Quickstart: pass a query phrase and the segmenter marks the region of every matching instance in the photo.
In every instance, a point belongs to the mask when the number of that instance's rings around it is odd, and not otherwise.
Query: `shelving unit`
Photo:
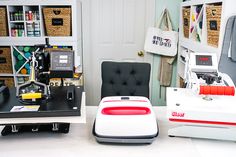
[[[4,1],[0,2],[0,7],[5,8],[6,12],[7,26],[8,26],[7,30],[8,36],[0,36],[0,49],[6,47],[10,48],[11,63],[11,67],[12,73],[0,73],[0,80],[4,77],[11,77],[14,81],[14,85],[20,84],[27,80],[29,73],[29,56],[33,50],[32,49],[34,45],[41,44],[45,44],[45,39],[49,38],[50,45],[53,45],[51,49],[58,48],[69,48],[75,51],[75,65],[76,73],[83,73],[82,68],[82,51],[81,14],[81,5],[80,1],[74,0],[65,0],[55,1],[45,0],[41,1],[35,0],[12,0],[8,1]],[[48,36],[46,33],[45,20],[45,16],[43,13],[43,8],[70,8],[71,12],[70,14],[71,30],[71,34],[64,36]],[[25,51],[24,48],[28,48],[32,50]]]
[[[183,84],[182,80],[184,79],[185,69],[185,62],[188,57],[190,53],[198,52],[211,53],[216,53],[219,61],[221,52],[226,23],[228,18],[233,15],[236,15],[236,6],[234,5],[235,1],[233,0],[194,0],[181,3],[180,12],[180,16],[179,27],[180,25],[179,34],[179,45],[178,52],[177,75],[177,86],[181,86]]]

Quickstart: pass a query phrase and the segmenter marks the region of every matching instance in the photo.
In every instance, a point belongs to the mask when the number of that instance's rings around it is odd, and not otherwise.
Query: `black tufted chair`
[[[145,63],[125,62],[112,62],[106,61],[102,63],[102,83],[101,94],[101,98],[108,96],[144,96],[148,98],[149,98],[149,89],[150,73],[151,67],[149,63]]]

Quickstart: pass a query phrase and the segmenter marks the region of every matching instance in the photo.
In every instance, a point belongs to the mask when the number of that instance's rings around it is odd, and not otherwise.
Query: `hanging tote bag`
[[[164,10],[161,15],[160,19],[157,24],[157,27],[150,27],[147,32],[145,42],[144,49],[147,53],[148,52],[160,55],[169,56],[175,56],[177,53],[178,36],[178,32],[172,30],[172,26],[169,14],[166,8]],[[161,27],[164,21],[165,30],[162,30]]]

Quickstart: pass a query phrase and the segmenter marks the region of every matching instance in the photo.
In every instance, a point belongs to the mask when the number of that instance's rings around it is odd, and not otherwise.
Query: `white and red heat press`
[[[158,133],[158,127],[155,114],[152,108],[150,101],[146,97],[128,96],[115,96],[113,97],[106,97],[101,100],[94,125],[93,132],[98,142],[119,143],[152,143],[155,138],[157,137]]]
[[[225,74],[218,72],[216,55],[208,53],[191,53],[189,60],[186,64],[186,72],[185,78],[186,84],[186,88],[167,88],[167,116],[170,123],[174,125],[168,132],[168,136],[192,137],[197,138],[227,140],[236,141],[236,104],[235,87],[233,82],[229,76]]]

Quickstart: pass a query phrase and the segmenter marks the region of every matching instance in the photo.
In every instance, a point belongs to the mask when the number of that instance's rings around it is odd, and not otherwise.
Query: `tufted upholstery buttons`
[[[120,69],[117,69],[116,72],[116,74],[121,74],[121,73]]]
[[[121,84],[126,85],[127,85],[127,82],[125,81]]]
[[[110,80],[110,84],[113,85],[114,83],[114,81],[112,80]]]
[[[140,86],[142,84],[141,81],[137,81],[136,84],[138,86]]]
[[[135,70],[132,69],[130,73],[130,74],[134,75],[136,73]]]
[[[120,92],[116,92],[116,95],[119,96],[120,96]]]

